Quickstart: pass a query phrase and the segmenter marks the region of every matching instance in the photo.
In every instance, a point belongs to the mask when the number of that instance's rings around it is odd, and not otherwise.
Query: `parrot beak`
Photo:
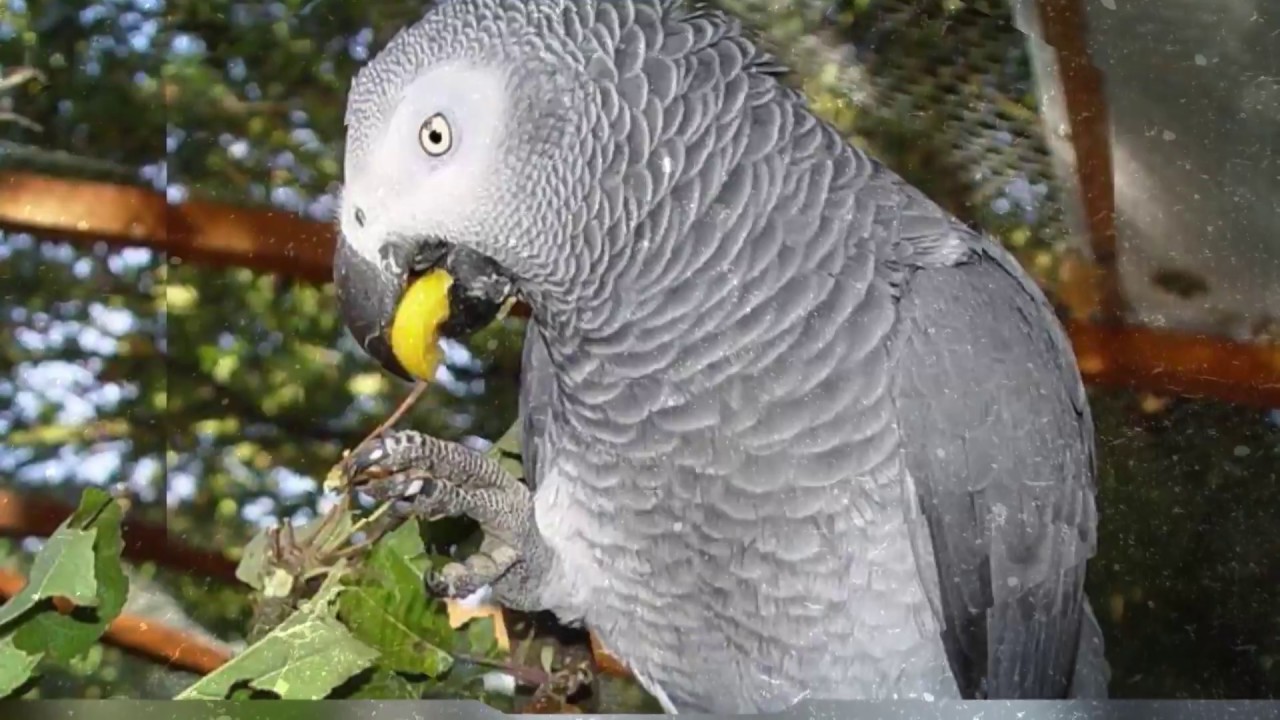
[[[442,337],[462,340],[495,321],[515,290],[506,273],[492,260],[466,248],[433,241],[390,245],[381,262],[373,262],[358,254],[344,236],[339,238],[334,259],[334,281],[341,319],[360,347],[388,372],[405,381],[432,381],[441,360],[439,342]]]

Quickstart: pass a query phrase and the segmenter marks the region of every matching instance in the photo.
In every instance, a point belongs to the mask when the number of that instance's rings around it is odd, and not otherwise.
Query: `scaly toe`
[[[427,589],[433,595],[440,597],[452,598],[466,597],[471,595],[479,589],[473,580],[469,571],[464,564],[456,562],[450,562],[438,572],[430,573],[426,580]]]

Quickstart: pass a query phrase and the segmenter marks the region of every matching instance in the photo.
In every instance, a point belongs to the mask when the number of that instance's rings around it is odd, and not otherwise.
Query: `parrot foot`
[[[546,567],[548,554],[534,523],[532,494],[526,486],[491,459],[465,446],[412,431],[398,431],[378,437],[346,459],[344,469],[349,485],[378,500],[393,500],[392,511],[399,515],[431,520],[447,517],[468,517],[478,522],[484,535],[479,551],[461,562],[451,562],[438,571],[429,570],[423,582],[432,595],[456,599],[467,598],[488,585],[499,603],[516,610],[537,610],[538,585]]]
[[[487,586],[493,586],[520,558],[517,550],[486,534],[478,552],[468,557],[462,562],[450,562],[436,572],[429,572],[424,583],[432,595],[454,599],[468,598]]]

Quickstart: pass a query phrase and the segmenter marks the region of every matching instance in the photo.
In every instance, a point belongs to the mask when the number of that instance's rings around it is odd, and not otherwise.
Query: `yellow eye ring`
[[[439,156],[448,152],[452,146],[452,134],[451,127],[447,119],[441,114],[437,113],[428,118],[422,125],[419,132],[419,142],[424,152],[431,156]]]

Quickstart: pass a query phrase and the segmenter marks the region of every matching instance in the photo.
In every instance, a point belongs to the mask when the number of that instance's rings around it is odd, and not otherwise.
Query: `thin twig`
[[[398,422],[421,397],[427,389],[427,382],[419,381],[408,395],[390,416],[365,437],[353,448],[343,452],[342,458],[330,471],[324,484],[327,489],[335,490],[343,487],[349,497],[355,490],[353,485],[346,482],[346,465],[349,459],[355,456],[368,444]]]
[[[43,132],[43,126],[13,111],[0,111],[0,122],[11,122],[22,126],[35,132]]]
[[[540,687],[552,680],[553,676],[540,668],[518,665],[507,662],[498,661],[470,656],[465,654],[454,653],[455,659],[481,666],[488,667],[505,672],[515,678],[517,682],[530,687]]]
[[[414,388],[397,409],[362,442],[359,448],[397,423],[418,401],[427,389],[428,385],[423,381],[418,381]]]
[[[356,454],[374,439],[396,424],[422,396],[428,387],[426,382],[418,381],[412,391],[400,404],[393,413],[352,449],[348,456]]]
[[[372,524],[393,507],[395,501],[386,501],[377,508],[368,516],[357,521],[352,527],[351,534],[353,535],[361,531],[367,526]]]
[[[400,525],[400,522],[378,528],[376,532],[370,532],[370,536],[363,541],[332,552],[332,556],[340,559],[352,557],[368,549],[386,534]],[[381,518],[393,505],[395,501],[388,501],[376,508],[373,513],[354,524],[350,534],[354,535]]]

